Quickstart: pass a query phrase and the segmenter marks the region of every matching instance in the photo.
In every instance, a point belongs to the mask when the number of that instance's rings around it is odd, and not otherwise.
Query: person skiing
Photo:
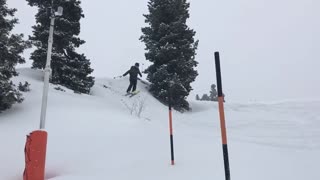
[[[139,63],[135,63],[135,65],[130,68],[131,69],[127,71],[127,72],[122,75],[125,76],[128,74],[130,75],[130,79],[129,77],[130,83],[126,92],[129,94],[130,92],[130,90],[133,94],[136,90],[137,82],[138,78],[138,74],[139,74],[141,78],[142,76],[142,75],[139,69]],[[132,88],[132,92],[131,90]]]

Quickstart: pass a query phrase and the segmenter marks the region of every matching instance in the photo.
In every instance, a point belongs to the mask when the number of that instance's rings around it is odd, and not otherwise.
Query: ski
[[[138,94],[140,91],[134,91],[136,92],[132,92],[130,96],[129,95],[130,98]]]

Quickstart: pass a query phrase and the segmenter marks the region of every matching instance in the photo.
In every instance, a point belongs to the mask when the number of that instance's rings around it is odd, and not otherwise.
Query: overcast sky
[[[211,0],[190,0],[190,18],[187,24],[197,32],[196,37],[200,41],[196,59],[200,64],[197,68],[199,75],[192,85],[194,89],[191,95],[192,99],[196,93],[201,94],[209,92],[210,84],[215,83],[214,52],[220,50],[221,58],[223,88],[227,101],[268,101],[288,99],[313,98],[320,98],[320,10],[320,0],[239,0],[233,1]],[[123,74],[134,62],[140,62],[141,68],[145,69],[148,63],[144,56],[144,44],[138,40],[141,35],[141,27],[145,27],[143,14],[147,13],[147,0],[82,0],[82,7],[84,11],[85,17],[81,22],[81,33],[80,37],[87,42],[79,49],[91,60],[95,77],[113,77]],[[9,6],[19,10],[16,14],[20,21],[15,30],[20,33],[31,34],[31,27],[34,23],[34,15],[36,10],[28,6],[25,0],[8,0]],[[28,57],[28,52],[24,55]]]

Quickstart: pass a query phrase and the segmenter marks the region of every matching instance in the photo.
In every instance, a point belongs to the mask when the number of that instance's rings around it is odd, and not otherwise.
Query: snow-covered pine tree
[[[45,69],[50,21],[50,14],[48,9],[52,7],[55,11],[59,5],[64,9],[62,17],[57,17],[55,21],[53,46],[52,53],[52,63],[51,61],[52,75],[50,81],[55,84],[59,84],[71,89],[78,93],[89,93],[94,83],[94,78],[90,75],[93,71],[90,66],[90,61],[86,58],[84,54],[78,54],[75,49],[86,42],[78,37],[80,30],[80,19],[84,17],[82,9],[80,5],[81,4],[80,0],[54,0],[52,6],[52,0],[27,0],[29,6],[38,6],[38,12],[36,15],[36,24],[33,28],[33,36],[29,37],[36,49],[31,55],[33,62],[32,68]]]
[[[210,97],[206,94],[203,94],[202,99],[201,97],[201,101],[211,101]]]
[[[0,112],[10,108],[13,104],[17,102],[19,103],[23,101],[22,94],[18,91],[16,87],[11,80],[12,77],[19,75],[16,71],[15,66],[19,63],[23,63],[25,62],[24,58],[19,55],[27,48],[31,46],[27,42],[23,40],[23,34],[10,34],[15,25],[19,21],[13,16],[17,9],[11,9],[7,7],[7,0],[0,0]]]
[[[191,84],[195,79],[198,74],[194,67],[198,66],[195,60],[196,50],[199,42],[194,40],[195,32],[187,26],[186,22],[189,17],[189,10],[190,4],[185,0],[150,0],[148,3],[149,14],[143,15],[146,19],[145,22],[149,24],[147,27],[142,28],[143,35],[141,36],[140,40],[145,43],[147,52],[145,54],[146,59],[153,64],[144,71],[148,74],[147,79],[151,82],[150,89],[151,93],[165,103],[169,102],[168,98],[170,86],[171,86],[172,104],[175,109],[180,111],[189,110],[189,104],[186,99],[192,89]]]
[[[210,100],[213,101],[218,101],[218,94],[216,89],[216,85],[214,84],[212,84],[211,87],[210,96]]]

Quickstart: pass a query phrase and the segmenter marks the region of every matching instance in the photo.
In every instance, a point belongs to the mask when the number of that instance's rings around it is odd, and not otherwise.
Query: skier
[[[131,69],[127,71],[127,72],[122,75],[125,76],[128,74],[130,75],[130,82],[129,86],[127,90],[127,94],[131,93],[129,92],[135,93],[137,84],[138,76],[139,73],[140,77],[142,77],[142,75],[139,69],[139,63],[135,63],[135,65],[130,68]],[[132,92],[131,90],[132,88]]]

